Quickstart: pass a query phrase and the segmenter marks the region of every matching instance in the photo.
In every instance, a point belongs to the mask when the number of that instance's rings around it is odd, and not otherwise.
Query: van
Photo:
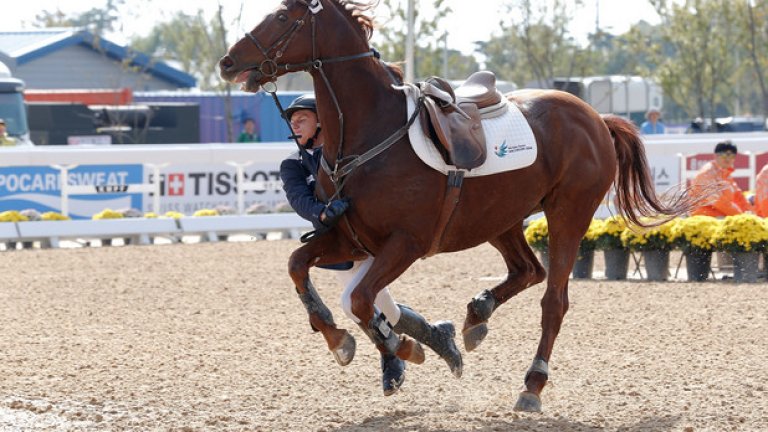
[[[0,117],[5,120],[8,135],[16,139],[18,146],[32,146],[33,144],[30,138],[26,109],[23,97],[24,87],[24,82],[11,76],[10,70],[4,63],[0,62]]]

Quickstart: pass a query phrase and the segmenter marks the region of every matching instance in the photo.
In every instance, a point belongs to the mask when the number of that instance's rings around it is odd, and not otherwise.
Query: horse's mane
[[[370,0],[366,1],[358,0],[333,0],[345,10],[349,14],[352,19],[357,21],[365,35],[367,41],[371,39],[375,25],[375,19],[369,13],[379,4],[379,0]],[[383,62],[384,66],[402,83],[404,76],[402,68],[397,64]]]
[[[333,0],[343,8],[349,15],[359,23],[368,40],[372,35],[375,23],[373,17],[367,14],[371,11],[378,5],[379,0],[369,0],[365,1],[359,0]]]

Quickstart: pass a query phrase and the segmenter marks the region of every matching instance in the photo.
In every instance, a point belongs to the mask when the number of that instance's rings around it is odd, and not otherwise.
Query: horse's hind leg
[[[355,340],[346,330],[337,328],[334,322],[332,314],[320,298],[309,277],[309,268],[315,264],[327,264],[349,260],[349,257],[335,257],[327,252],[341,249],[333,246],[332,238],[329,234],[316,239],[294,251],[289,260],[289,273],[295,285],[296,290],[308,314],[311,327],[316,331],[320,331],[325,339],[328,347],[335,359],[340,365],[344,366],[350,363],[354,357],[356,346]]]
[[[569,276],[578,253],[579,244],[589,225],[601,198],[595,197],[590,203],[588,190],[577,193],[559,190],[557,196],[551,196],[544,206],[545,212],[548,216],[549,240],[549,252],[550,260],[546,291],[541,300],[542,315],[541,322],[542,332],[536,355],[524,378],[526,388],[519,396],[515,409],[516,411],[541,411],[540,394],[547,382],[549,373],[548,365],[556,338],[559,333],[563,319],[569,307],[568,290]],[[577,202],[575,197],[579,197],[582,201]],[[548,206],[547,202],[556,204]]]
[[[506,280],[491,290],[486,290],[477,295],[467,306],[467,312],[463,329],[464,344],[467,351],[473,351],[483,340],[488,333],[487,322],[496,308],[527,288],[545,280],[546,272],[525,240],[521,223],[490,242],[502,254],[508,269],[508,274]]]

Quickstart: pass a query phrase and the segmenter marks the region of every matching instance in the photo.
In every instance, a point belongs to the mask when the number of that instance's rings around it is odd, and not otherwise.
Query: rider
[[[316,99],[310,95],[302,95],[293,101],[285,111],[286,118],[290,121],[291,128],[299,143],[306,152],[296,152],[282,162],[280,168],[280,175],[289,203],[300,216],[310,221],[319,233],[328,231],[341,219],[349,207],[349,201],[345,199],[335,199],[326,204],[317,199],[314,192],[322,152],[321,131],[317,114]],[[454,332],[453,324],[447,321],[430,324],[420,315],[406,306],[397,304],[386,287],[378,293],[374,303],[377,311],[381,313],[396,333],[400,334],[405,333],[431,348],[446,361],[451,369],[457,376],[461,374],[462,362],[461,355],[453,340]],[[340,270],[337,274],[339,280],[345,287],[341,300],[343,309],[346,315],[360,325],[360,320],[352,314],[350,297],[352,292],[371,266],[374,258],[370,257],[365,260],[352,263],[330,266],[328,268]],[[405,379],[405,362],[394,355],[381,353],[382,382],[384,393],[387,397],[397,391]]]

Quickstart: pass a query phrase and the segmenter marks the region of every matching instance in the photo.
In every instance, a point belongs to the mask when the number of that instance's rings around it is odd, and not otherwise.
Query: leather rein
[[[382,60],[374,49],[358,54],[321,59],[317,54],[317,14],[323,10],[322,0],[296,0],[307,7],[306,13],[294,22],[292,26],[269,47],[265,48],[251,32],[246,33],[246,37],[256,46],[266,59],[252,68],[258,80],[267,76],[274,84],[280,71],[290,72],[315,70],[319,73],[330,95],[338,115],[339,127],[340,132],[336,158],[332,167],[327,161],[324,153],[321,159],[321,167],[333,184],[335,192],[329,199],[319,182],[321,197],[327,202],[339,198],[349,176],[354,170],[383,152],[405,136],[419,114],[422,103],[417,104],[417,108],[405,124],[384,141],[360,155],[343,156],[344,130],[344,117],[335,92],[323,68],[324,64],[331,64],[371,57]],[[312,28],[312,59],[303,63],[291,64],[277,62],[298,33],[306,23],[308,18]],[[291,130],[289,120],[276,94],[276,85],[273,91],[266,90],[273,98],[283,118]],[[363,250],[372,255],[359,239],[345,215],[344,219],[355,243]],[[298,142],[298,137],[292,136],[303,155],[308,153]],[[387,70],[394,82],[399,84],[389,70]],[[269,56],[275,50],[274,58]]]

